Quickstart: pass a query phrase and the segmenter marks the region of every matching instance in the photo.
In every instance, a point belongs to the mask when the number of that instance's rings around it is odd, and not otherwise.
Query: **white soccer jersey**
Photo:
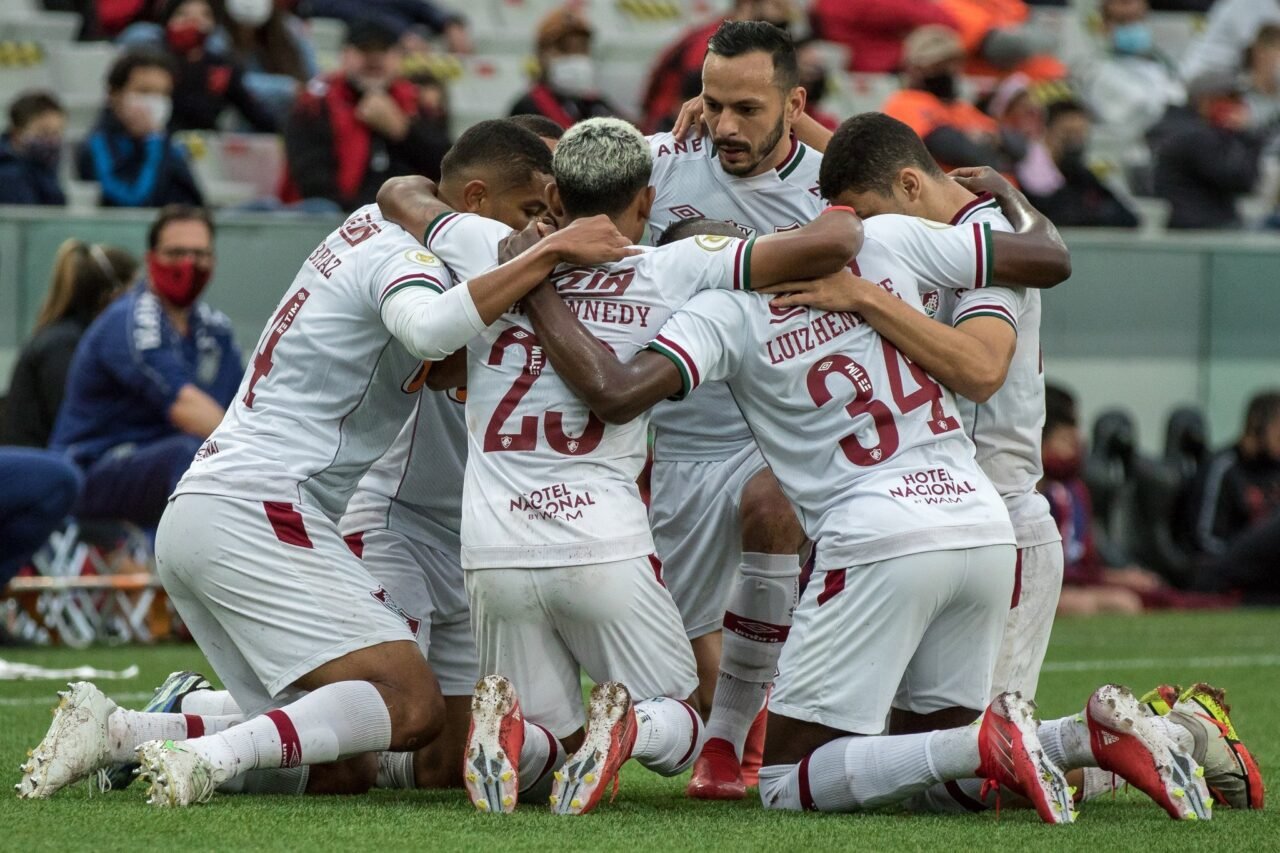
[[[742,178],[731,176],[720,166],[710,135],[678,143],[669,132],[649,136],[654,162],[650,182],[656,192],[648,227],[655,242],[672,223],[687,218],[702,217],[733,222],[748,237],[794,229],[814,219],[826,206],[817,187],[821,153],[793,140],[791,151],[777,169],[758,176]],[[732,456],[753,440],[725,385],[709,383],[683,405],[662,404],[653,413],[656,430],[655,458],[663,461],[724,459]]]
[[[358,481],[390,445],[414,406],[421,361],[390,335],[381,318],[382,304],[392,293],[411,286],[442,294],[452,283],[448,270],[400,227],[384,219],[375,204],[358,210],[312,252],[261,334],[235,400],[217,429],[203,445],[174,493],[207,493],[247,499],[312,504],[336,523]]]
[[[457,558],[460,551],[460,520],[467,447],[465,411],[465,388],[438,392],[423,388],[413,413],[385,454],[370,469],[351,498],[339,529],[345,534],[385,527]]]
[[[464,568],[556,567],[618,561],[653,553],[646,511],[635,483],[645,460],[648,422],[643,417],[622,425],[604,425],[562,381],[544,357],[526,317],[510,312],[469,344],[466,414],[469,442],[462,516],[462,560]],[[747,287],[748,240],[701,236],[600,267],[561,266],[551,277],[557,289],[585,326],[625,361],[651,340],[673,310],[702,289]],[[493,222],[461,214],[428,234],[428,244],[451,268],[496,246]]]
[[[1009,321],[1017,333],[1017,342],[1004,385],[982,405],[957,395],[957,401],[966,431],[976,446],[977,460],[1005,501],[1020,549],[1060,541],[1060,535],[1050,513],[1048,502],[1035,488],[1042,476],[1041,441],[1044,418],[1044,375],[1040,341],[1041,295],[1038,289],[998,287],[960,291],[935,289],[925,285],[920,296],[927,309],[936,304],[936,320],[957,326],[965,320],[981,316],[996,316]],[[1012,228],[993,196],[984,193],[956,214],[952,225],[970,225],[976,222],[987,222],[994,231],[1012,232]]]
[[[976,464],[973,446],[963,431],[953,396],[855,315],[799,308],[775,309],[764,295],[701,294],[674,315],[650,346],[677,363],[687,393],[703,382],[726,380],[765,457],[794,506],[809,537],[818,542],[818,568],[824,570],[864,564],[917,552],[1013,543],[1012,529],[998,494]],[[926,281],[936,287],[987,286],[989,227],[948,228],[911,217],[885,216],[867,220],[865,245],[856,260],[860,273],[920,310],[918,291]]]

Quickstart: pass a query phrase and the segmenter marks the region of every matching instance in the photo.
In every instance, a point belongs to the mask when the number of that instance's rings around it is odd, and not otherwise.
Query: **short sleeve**
[[[451,213],[438,216],[428,227],[424,235],[423,242],[428,251],[440,258],[458,281],[473,279],[498,265],[499,242],[514,233],[513,229],[499,222],[471,214]]]
[[[681,375],[682,389],[673,399],[683,399],[702,383],[728,380],[736,373],[742,361],[747,335],[743,333],[746,320],[743,310],[744,296],[720,291],[711,291],[698,294],[668,319],[648,348],[670,359]]]
[[[408,288],[425,288],[437,294],[443,294],[452,284],[453,280],[449,270],[440,258],[424,248],[406,232],[395,225],[376,237],[379,242],[369,264],[364,283],[374,306],[380,313],[387,299],[396,293]]]
[[[670,264],[674,267],[663,276],[667,286],[681,285],[687,288],[686,299],[703,290],[750,290],[750,260],[755,238],[743,239],[711,235],[700,235],[671,244],[665,251],[670,253],[662,256],[664,264]]]
[[[894,216],[887,229],[874,231],[877,238],[888,245],[917,276],[921,283],[941,288],[960,289],[981,289],[991,284],[991,228],[988,222],[976,222],[957,226],[943,225],[916,217]],[[867,222],[874,222],[882,217],[875,217]]]
[[[991,287],[978,290],[968,290],[960,295],[953,314],[952,325],[957,327],[965,321],[979,317],[994,317],[1009,323],[1016,333],[1018,329],[1018,321],[1026,296],[1026,291],[1022,288]]]

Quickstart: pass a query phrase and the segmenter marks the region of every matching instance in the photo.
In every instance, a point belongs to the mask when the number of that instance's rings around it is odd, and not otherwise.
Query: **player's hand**
[[[518,232],[514,232],[499,243],[498,262],[504,263],[519,255],[556,231],[554,226],[536,218],[524,229]]]
[[[771,301],[772,305],[779,307],[803,306],[825,311],[838,312],[856,312],[862,308],[868,287],[874,292],[878,285],[854,275],[848,268],[835,274],[816,279],[782,283],[760,288],[758,292],[776,294]]]
[[[963,187],[976,194],[986,192],[998,197],[1013,189],[1012,184],[998,172],[990,167],[982,166],[955,169],[948,173],[950,177],[957,181]]]
[[[696,135],[702,132],[704,107],[701,96],[699,95],[685,102],[682,106],[672,130],[673,136],[679,141],[683,141],[692,133]]]
[[[555,253],[560,262],[587,266],[614,262],[640,253],[639,249],[634,247],[630,239],[621,234],[608,216],[598,215],[576,220],[545,239],[546,247]]]

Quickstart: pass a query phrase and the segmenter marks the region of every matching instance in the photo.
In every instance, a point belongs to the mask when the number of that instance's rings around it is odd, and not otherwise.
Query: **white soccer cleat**
[[[212,797],[220,781],[212,764],[196,751],[180,743],[155,740],[141,745],[137,751],[140,767],[138,778],[147,785],[147,804],[159,807],[182,807],[208,802]]]
[[[69,690],[59,692],[60,702],[53,710],[53,720],[46,735],[21,766],[22,778],[15,787],[18,797],[24,799],[43,799],[111,764],[111,755],[108,719],[118,706],[90,682],[68,683]]]
[[[464,786],[471,801],[478,811],[492,813],[511,813],[516,806],[519,788],[518,765],[524,738],[524,721],[514,687],[508,679],[500,675],[489,675],[477,682],[472,700],[472,717],[464,755]]]

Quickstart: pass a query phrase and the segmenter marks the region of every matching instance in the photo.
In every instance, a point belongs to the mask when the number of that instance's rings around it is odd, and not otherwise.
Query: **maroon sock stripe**
[[[533,723],[529,723],[546,737],[548,741],[548,756],[542,769],[533,781],[520,787],[520,791],[525,791],[535,786],[543,780],[548,773],[552,772],[555,768],[556,759],[560,753],[561,749],[560,743],[550,731],[539,725]]]
[[[186,722],[186,730],[187,728],[186,738],[189,739],[203,736],[205,732],[204,722],[201,716],[189,714],[183,714]]]
[[[812,753],[801,760],[798,768],[799,796],[803,811],[819,811],[812,797],[809,776],[809,767]]]
[[[760,620],[748,619],[726,610],[722,623],[724,629],[751,641],[770,644],[785,642],[789,633],[790,626],[764,622]]]
[[[283,502],[264,501],[263,503],[267,517],[277,538],[283,543],[305,548],[313,548],[313,544],[306,533],[302,516],[291,503]]]
[[[682,766],[693,757],[693,753],[698,744],[700,737],[699,736],[702,724],[700,717],[688,703],[681,700],[676,700],[686,711],[690,717],[692,725],[692,730],[691,741],[688,749],[678,761],[676,766]]]
[[[278,710],[268,711],[265,715],[276,725],[281,741],[281,767],[288,768],[299,766],[302,762],[300,738],[292,721],[284,711]]]
[[[968,811],[976,813],[986,811],[987,807],[981,802],[967,795],[959,785],[957,781],[953,780],[945,783],[945,788],[948,793],[957,803]]]
[[[827,571],[825,574],[823,591],[817,596],[817,604],[821,606],[839,594],[845,587],[846,573],[845,569]]]
[[[363,541],[363,531],[344,536],[344,541],[353,554],[359,559],[363,559],[364,542]]]
[[[1023,549],[1018,549],[1016,553],[1015,566],[1015,576],[1013,589],[1012,593],[1010,609],[1016,608],[1020,602],[1022,587],[1023,563]]]

